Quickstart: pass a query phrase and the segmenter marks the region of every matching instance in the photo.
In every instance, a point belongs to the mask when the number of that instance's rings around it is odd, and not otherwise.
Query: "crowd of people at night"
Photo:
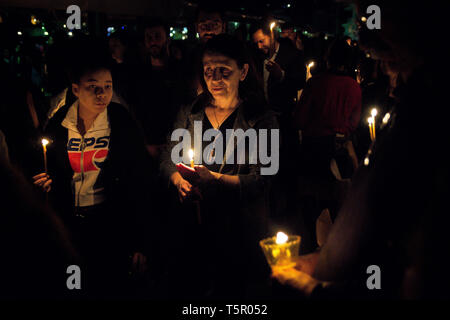
[[[358,40],[331,35],[315,44],[287,22],[273,26],[274,17],[261,18],[245,30],[227,31],[227,16],[222,8],[205,1],[198,5],[194,19],[198,39],[194,42],[171,41],[170,23],[160,18],[146,19],[135,35],[122,29],[101,38],[74,32],[74,37],[55,37],[53,44],[45,47],[33,46],[32,38],[10,38],[2,25],[0,73],[0,189],[1,214],[0,235],[0,298],[127,299],[139,298],[158,299],[387,299],[448,298],[447,279],[449,240],[445,238],[449,220],[445,200],[448,194],[448,156],[443,149],[448,139],[442,102],[444,92],[439,41],[439,16],[446,10],[437,1],[425,8],[418,3],[377,1],[382,11],[382,29],[370,31],[361,20],[369,1],[358,1]],[[275,175],[260,174],[268,164],[251,160],[247,149],[244,161],[192,163],[192,175],[185,176],[173,160],[173,132],[181,128],[194,137],[199,126],[203,137],[212,128],[224,138],[229,130],[255,130],[259,142],[264,130],[279,130],[279,143],[268,152],[280,160]],[[258,242],[281,231],[301,235],[300,254],[292,268],[270,268]],[[219,144],[214,150],[207,149],[212,140],[195,146],[194,153],[213,158],[227,155],[228,145]],[[382,290],[367,290],[367,267],[377,265],[382,273]],[[78,265],[81,271],[81,290],[67,290],[67,266]],[[378,116],[372,116],[374,129],[369,129],[368,120],[374,107]],[[47,94],[40,90],[44,82]]]

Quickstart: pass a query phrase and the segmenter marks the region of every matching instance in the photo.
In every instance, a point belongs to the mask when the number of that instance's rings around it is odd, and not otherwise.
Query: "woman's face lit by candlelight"
[[[209,91],[215,100],[222,98],[228,99],[239,95],[239,85],[240,81],[244,81],[247,75],[249,67],[249,64],[244,64],[242,68],[239,68],[235,60],[220,54],[206,53],[203,57],[203,61],[204,79]]]
[[[87,112],[95,114],[99,114],[104,111],[111,101],[113,93],[111,71],[104,69],[90,72],[81,77],[79,83],[73,83],[72,88],[74,95],[78,97],[79,101],[79,106]]]

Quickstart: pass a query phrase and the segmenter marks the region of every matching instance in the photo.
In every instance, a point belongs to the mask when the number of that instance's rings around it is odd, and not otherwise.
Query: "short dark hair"
[[[90,48],[89,52],[80,52],[79,56],[74,57],[75,59],[70,69],[69,74],[71,83],[79,83],[81,78],[85,75],[89,73],[95,72],[101,70],[107,70],[111,71],[111,60],[107,50],[106,50],[101,46],[97,43],[98,45],[90,44],[94,46],[89,47],[82,47],[86,51],[86,48]]]
[[[144,22],[144,23],[142,31],[145,32],[146,29],[149,28],[159,27],[163,27],[164,30],[166,34],[167,38],[169,38],[169,34],[170,32],[168,23],[164,20],[160,18],[153,18]]]
[[[270,23],[271,23],[269,19],[263,19],[263,20],[256,24],[251,27],[250,32],[251,36],[259,30],[260,30],[264,33],[263,34],[270,36],[271,34],[270,27]]]
[[[333,40],[328,49],[326,57],[331,67],[338,67],[343,66],[347,69],[351,68],[352,60],[353,50],[343,38]]]
[[[289,22],[286,22],[281,25],[281,30],[294,29],[295,29],[295,28],[293,24]]]
[[[218,13],[223,23],[224,21],[225,23],[225,12],[222,6],[217,4],[210,1],[200,1],[200,2],[197,7],[195,14],[195,22],[197,22],[200,14],[200,12],[211,13]]]
[[[110,40],[111,38],[118,39],[124,46],[128,46],[130,42],[130,38],[129,37],[128,32],[127,32],[123,30],[118,30],[114,32],[109,36]]]

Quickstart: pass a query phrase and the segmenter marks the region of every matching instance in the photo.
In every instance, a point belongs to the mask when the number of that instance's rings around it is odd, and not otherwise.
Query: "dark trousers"
[[[82,287],[81,296],[91,298],[115,298],[126,297],[128,294],[127,284],[129,280],[129,272],[131,264],[131,260],[129,256],[130,252],[127,248],[127,234],[119,220],[115,218],[113,210],[108,210],[107,206],[101,205],[82,211],[76,210],[78,214],[71,220],[70,227],[74,242],[81,256],[83,263],[80,267],[81,271]]]

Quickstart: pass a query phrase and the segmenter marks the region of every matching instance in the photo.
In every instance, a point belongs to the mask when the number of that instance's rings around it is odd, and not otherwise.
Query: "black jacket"
[[[280,82],[276,81],[272,76],[269,76],[268,83],[268,94],[269,100],[268,102],[274,109],[283,113],[292,111],[297,95],[297,91],[303,89],[306,79],[306,70],[303,56],[300,51],[296,49],[288,39],[279,39],[280,46],[275,61],[285,73],[284,79]],[[257,64],[257,68],[263,80],[263,64],[264,58],[260,56],[260,60]]]
[[[127,240],[132,248],[140,250],[143,234],[142,223],[144,216],[150,214],[145,203],[150,203],[151,189],[153,181],[150,169],[152,167],[150,158],[145,150],[143,139],[140,135],[135,124],[127,112],[120,104],[110,103],[107,110],[111,129],[109,153],[102,169],[107,204],[112,219],[117,219],[123,227]],[[47,137],[51,139],[48,149],[48,171],[53,181],[49,197],[51,203],[64,221],[70,227],[74,217],[74,196],[72,191],[71,182],[74,173],[71,167],[67,152],[68,130],[60,124],[69,110],[70,105],[65,105],[49,121],[45,131]]]

